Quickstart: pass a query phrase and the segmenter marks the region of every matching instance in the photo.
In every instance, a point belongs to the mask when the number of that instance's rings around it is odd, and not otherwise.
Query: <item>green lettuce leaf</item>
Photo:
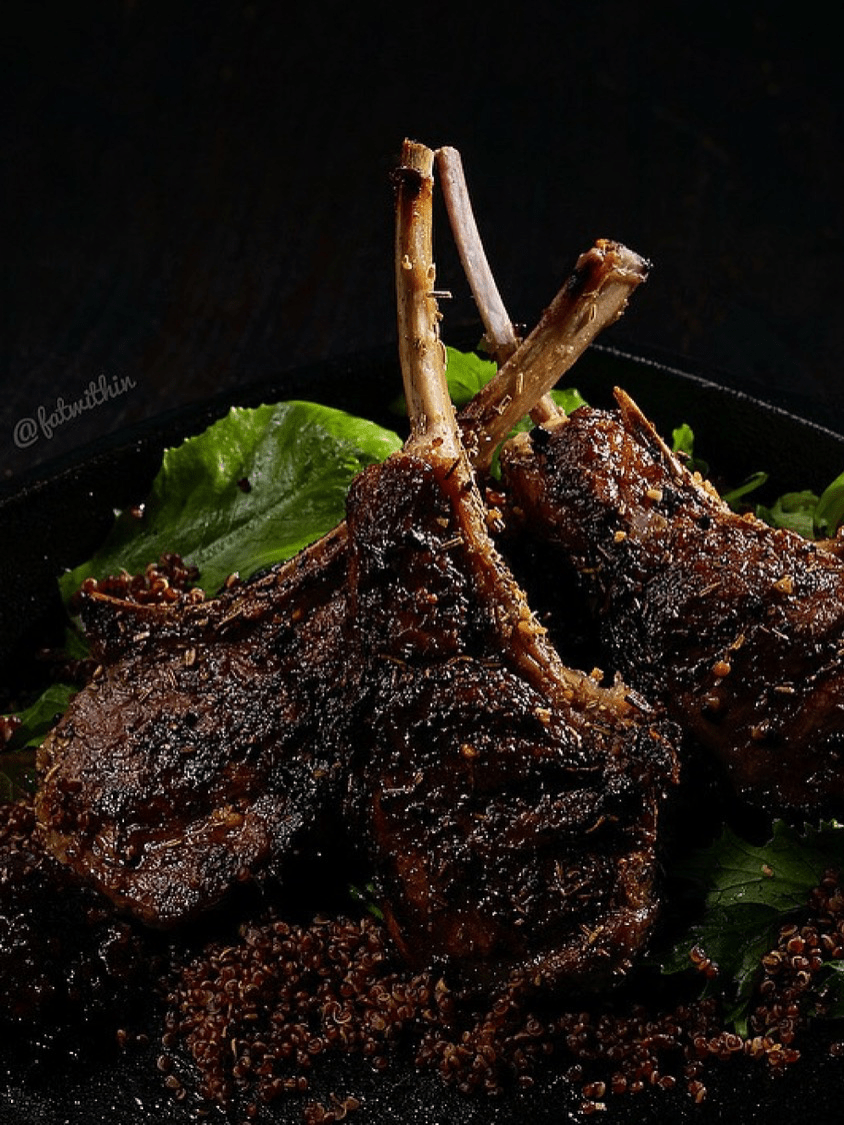
[[[0,749],[0,802],[8,802],[35,791],[34,749],[40,745],[49,731],[65,711],[70,701],[79,689],[77,685],[57,683],[49,685],[29,707],[15,713],[20,722],[11,737]]]
[[[474,352],[463,352],[451,347],[446,347],[446,375],[450,394],[455,407],[460,408],[467,404],[492,378],[498,369],[492,360],[486,360]]]
[[[777,498],[771,506],[757,505],[755,511],[757,516],[775,528],[786,528],[812,539],[834,536],[844,517],[844,473],[833,480],[819,496],[810,490],[788,492]]]
[[[401,446],[398,435],[373,423],[324,406],[298,401],[251,409],[235,408],[203,433],[167,450],[140,519],[127,512],[120,514],[104,544],[91,559],[61,577],[62,595],[69,599],[87,575],[99,578],[122,571],[139,572],[166,552],[175,552],[200,569],[199,583],[210,593],[218,590],[232,572],[245,577],[289,557],[330,530],[343,519],[346,492],[351,481],[367,464],[380,461]]]
[[[446,375],[451,398],[458,409],[467,404],[492,378],[498,369],[493,361],[484,359],[476,353],[463,352],[451,347],[446,347]],[[552,399],[568,414],[586,403],[576,388],[555,388],[551,393]],[[517,429],[529,429],[531,424],[527,420],[518,425]]]
[[[823,1016],[828,1019],[844,1019],[844,961],[829,961],[825,967],[826,977],[826,993],[824,997]]]
[[[46,735],[58,718],[66,709],[71,699],[79,690],[78,685],[58,683],[49,685],[31,705],[17,714],[21,724],[14,732],[5,749],[11,751],[40,745]]]
[[[672,452],[681,454],[684,458],[686,463],[691,470],[700,472],[703,476],[708,477],[710,470],[708,463],[695,455],[694,446],[694,433],[692,428],[689,424],[684,422],[672,431]]]
[[[833,480],[825,489],[818,500],[814,513],[815,532],[820,537],[830,537],[834,535],[837,529],[844,519],[844,472]]]
[[[729,490],[722,493],[722,499],[729,505],[734,508],[738,506],[740,501],[744,500],[747,496],[765,484],[768,478],[768,473],[759,471],[752,474],[741,484]]]
[[[35,750],[25,750],[12,752],[0,751],[0,803],[9,803],[30,796],[36,791],[37,781],[35,770]]]
[[[816,534],[816,514],[819,498],[815,493],[805,490],[797,492],[788,492],[777,498],[770,509],[758,504],[756,508],[756,515],[773,527],[792,530],[807,538],[814,538]]]

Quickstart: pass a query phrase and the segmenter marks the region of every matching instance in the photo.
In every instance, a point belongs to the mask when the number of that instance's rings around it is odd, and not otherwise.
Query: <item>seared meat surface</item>
[[[412,965],[452,963],[480,982],[518,980],[581,988],[623,973],[651,930],[657,907],[657,822],[662,799],[674,776],[675,756],[655,716],[630,704],[622,684],[609,689],[562,665],[489,537],[484,509],[448,398],[431,294],[433,267],[424,222],[430,208],[431,179],[422,169],[409,169],[399,182],[397,272],[402,366],[412,434],[403,452],[363,472],[352,485],[347,508],[349,544],[348,606],[353,645],[362,668],[362,691],[349,805],[367,835],[391,933]]]
[[[501,455],[510,496],[529,533],[553,542],[573,565],[592,598],[613,663],[630,683],[652,700],[662,701],[670,714],[722,763],[738,792],[767,808],[817,811],[819,804],[840,813],[844,802],[844,565],[833,553],[786,530],[773,530],[753,517],[734,514],[715,492],[672,454],[628,397],[617,391],[618,412],[584,408],[513,440]]]
[[[215,906],[238,882],[278,875],[310,834],[334,818],[338,781],[346,772],[350,718],[356,703],[359,669],[346,634],[346,530],[344,526],[288,564],[198,605],[185,598],[169,607],[88,589],[81,596],[82,616],[98,669],[40,753],[39,819],[48,850],[121,906],[152,925],[173,925]],[[632,288],[646,276],[645,263],[621,246],[602,240],[584,255],[514,364],[468,408],[462,421],[476,459],[491,453],[493,434],[513,407],[514,387],[549,381],[561,363],[570,364],[600,329],[620,313]]]
[[[618,692],[558,668],[524,602],[513,604],[519,593],[489,543],[471,542],[465,508],[475,505],[445,461],[426,462],[408,455],[366,472],[350,499],[351,594],[364,669],[365,721],[356,742],[361,763],[353,775],[353,801],[367,826],[373,859],[382,876],[386,914],[392,934],[411,964],[451,962],[484,980],[516,973],[554,985],[587,986],[620,975],[650,934],[657,908],[657,827],[660,804],[673,774],[674,757],[654,716],[636,714]]]
[[[206,602],[175,608],[133,605],[93,596],[87,609],[102,664],[39,751],[38,817],[50,852],[118,904],[152,925],[170,925],[216,905],[237,882],[281,873],[286,858],[329,816],[345,771],[348,750],[345,693],[356,673],[344,647],[345,532],[342,528],[290,562]]]

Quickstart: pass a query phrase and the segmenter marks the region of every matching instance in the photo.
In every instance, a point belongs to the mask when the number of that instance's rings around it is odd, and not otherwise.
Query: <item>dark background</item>
[[[835,34],[797,4],[777,15],[766,5],[592,3],[523,6],[278,3],[82,3],[24,5],[6,36],[3,271],[0,421],[0,476],[9,488],[55,455],[81,451],[94,439],[167,410],[325,359],[394,344],[391,170],[404,136],[460,148],[487,251],[513,319],[532,325],[581,251],[600,235],[620,239],[654,262],[652,278],[604,340],[635,351],[663,356],[844,430],[844,378],[839,357],[844,289],[840,67]],[[134,383],[123,393],[21,449],[14,439],[19,421],[81,396],[100,376]],[[455,294],[445,308],[445,337],[474,322],[472,302],[441,219],[437,239],[439,284]]]

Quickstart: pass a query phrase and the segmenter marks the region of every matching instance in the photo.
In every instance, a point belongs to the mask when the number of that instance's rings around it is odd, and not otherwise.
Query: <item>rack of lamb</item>
[[[348,531],[345,523],[299,555],[261,576],[195,604],[138,605],[95,589],[83,592],[81,613],[99,667],[39,751],[38,822],[48,851],[124,910],[150,925],[170,928],[218,906],[239,884],[270,881],[283,884],[291,862],[331,839],[347,784],[355,716],[364,687],[348,626]],[[559,364],[548,374],[548,347],[570,364],[623,305],[634,280],[619,274],[617,256],[601,246],[586,254],[537,329],[520,350],[521,392],[534,398],[559,374]],[[491,433],[522,400],[502,381],[476,403],[463,423],[477,460],[493,447]]]
[[[819,807],[840,815],[844,800],[844,570],[840,541],[815,543],[731,510],[710,485],[672,453],[628,395],[617,389],[615,412],[581,408],[568,418],[544,393],[567,366],[547,343],[541,348],[549,378],[524,377],[519,342],[489,270],[471,210],[459,153],[440,149],[449,216],[492,352],[503,366],[484,394],[500,399],[504,384],[515,400],[509,420],[528,412],[537,424],[533,431],[507,440],[499,452],[513,543],[550,543],[562,571],[586,590],[604,640],[604,658],[652,703],[659,703],[695,743],[717,758],[737,793],[770,811],[816,812]],[[645,265],[627,250],[604,243],[594,249],[618,255],[617,284],[641,281]],[[481,396],[464,411],[469,426]]]

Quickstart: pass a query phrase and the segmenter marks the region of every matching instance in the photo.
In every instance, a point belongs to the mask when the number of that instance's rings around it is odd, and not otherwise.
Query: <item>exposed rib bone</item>
[[[405,451],[422,453],[429,462],[438,462],[464,496],[458,511],[462,532],[477,568],[476,578],[485,597],[495,595],[503,636],[513,643],[525,676],[544,692],[570,706],[572,690],[582,699],[590,698],[605,705],[612,694],[614,707],[625,713],[630,710],[622,689],[600,689],[592,678],[565,666],[527,605],[525,596],[489,539],[485,509],[455,417],[445,377],[444,354],[439,340],[437,304],[430,295],[434,277],[431,229],[431,215],[433,152],[421,145],[406,140],[397,174],[396,229],[396,284],[401,367],[412,434]],[[615,304],[622,287],[630,289],[622,269],[616,262],[614,244],[597,261],[588,255],[581,257],[583,285],[570,301],[555,303],[565,314],[559,318],[578,342],[586,329],[571,323],[572,305],[582,320],[589,320],[589,310],[610,288],[614,291],[601,305]],[[626,251],[625,268],[642,260]],[[488,411],[481,410],[471,416],[491,420]],[[545,353],[545,343],[537,345],[537,353]],[[495,449],[492,438],[483,448]],[[552,323],[558,323],[555,306]]]
[[[487,259],[472,208],[460,154],[456,149],[447,146],[436,150],[436,163],[441,175],[441,185],[453,236],[485,330],[485,342],[499,368],[512,357],[522,342],[506,310]],[[530,411],[537,424],[558,416],[559,411],[551,396],[547,394]]]
[[[463,412],[462,420],[474,419],[470,427],[485,430],[508,399],[512,402],[507,417],[529,414],[537,424],[559,417],[560,411],[547,392],[538,397],[537,387],[541,387],[546,376],[543,362],[534,355],[525,372],[518,370],[526,353],[521,351],[521,342],[505,307],[488,262],[472,209],[461,156],[454,147],[444,146],[435,152],[447,212],[462,264],[484,325],[487,343],[499,367],[513,360],[516,378],[497,381],[486,393],[487,398],[473,405],[473,409],[484,413]],[[600,242],[589,253],[600,256],[611,252],[617,256],[610,264],[618,270],[630,273],[630,290],[647,275],[647,264],[619,244]],[[600,306],[601,322],[593,326],[595,332],[583,336],[580,341],[585,349],[600,329],[623,313],[629,293],[623,286],[618,293],[609,295],[605,288]],[[585,254],[578,263],[575,274],[564,286],[563,292],[578,285],[577,274],[587,266]],[[539,341],[529,337],[531,347],[552,347],[554,338],[547,333]],[[562,340],[568,330],[566,324],[551,320],[550,329],[556,326]],[[576,351],[567,356],[566,367],[560,369],[558,377],[571,366],[580,353]],[[486,467],[482,460],[489,454],[483,449],[481,467]],[[574,309],[574,316],[580,317],[580,309]],[[594,285],[607,284],[596,279]],[[614,308],[618,296],[622,303]]]
[[[520,339],[504,305],[486,256],[472,209],[460,153],[453,147],[446,146],[438,149],[435,156],[447,213],[463,267],[485,329],[487,342],[497,364],[501,367],[519,347]]]
[[[426,444],[438,437],[448,444],[451,456],[457,456],[459,444],[453,407],[450,398],[439,393],[445,359],[438,331],[439,312],[433,292],[435,287],[435,268],[432,249],[432,205],[434,152],[426,146],[407,140],[403,144],[401,164],[394,174],[397,192],[395,258],[399,353],[411,433],[409,448],[420,442]]]
[[[529,412],[558,381],[602,330],[621,315],[633,290],[647,278],[649,266],[645,260],[619,243],[602,239],[579,258],[574,271],[529,336],[491,381],[461,413],[461,422],[470,457],[477,468],[483,470],[489,467],[495,449],[519,419]]]
[[[505,981],[580,987],[622,976],[651,931],[658,903],[655,891],[657,822],[664,791],[674,778],[676,759],[658,715],[634,709],[621,685],[605,691],[594,679],[565,668],[489,538],[484,507],[450,404],[431,286],[429,155],[418,146],[406,147],[397,192],[398,301],[403,373],[412,435],[403,450],[358,474],[348,499],[348,637],[362,684],[353,735],[358,768],[350,771],[348,806],[370,851],[388,928],[411,964],[432,968],[445,959],[485,987]]]
[[[485,344],[500,368],[509,360],[522,342],[505,307],[487,258],[475,218],[460,152],[447,146],[438,149],[436,155],[442,189],[451,228],[465,273],[484,327]],[[560,413],[551,395],[544,395],[531,410],[531,415],[537,423],[546,422]]]

